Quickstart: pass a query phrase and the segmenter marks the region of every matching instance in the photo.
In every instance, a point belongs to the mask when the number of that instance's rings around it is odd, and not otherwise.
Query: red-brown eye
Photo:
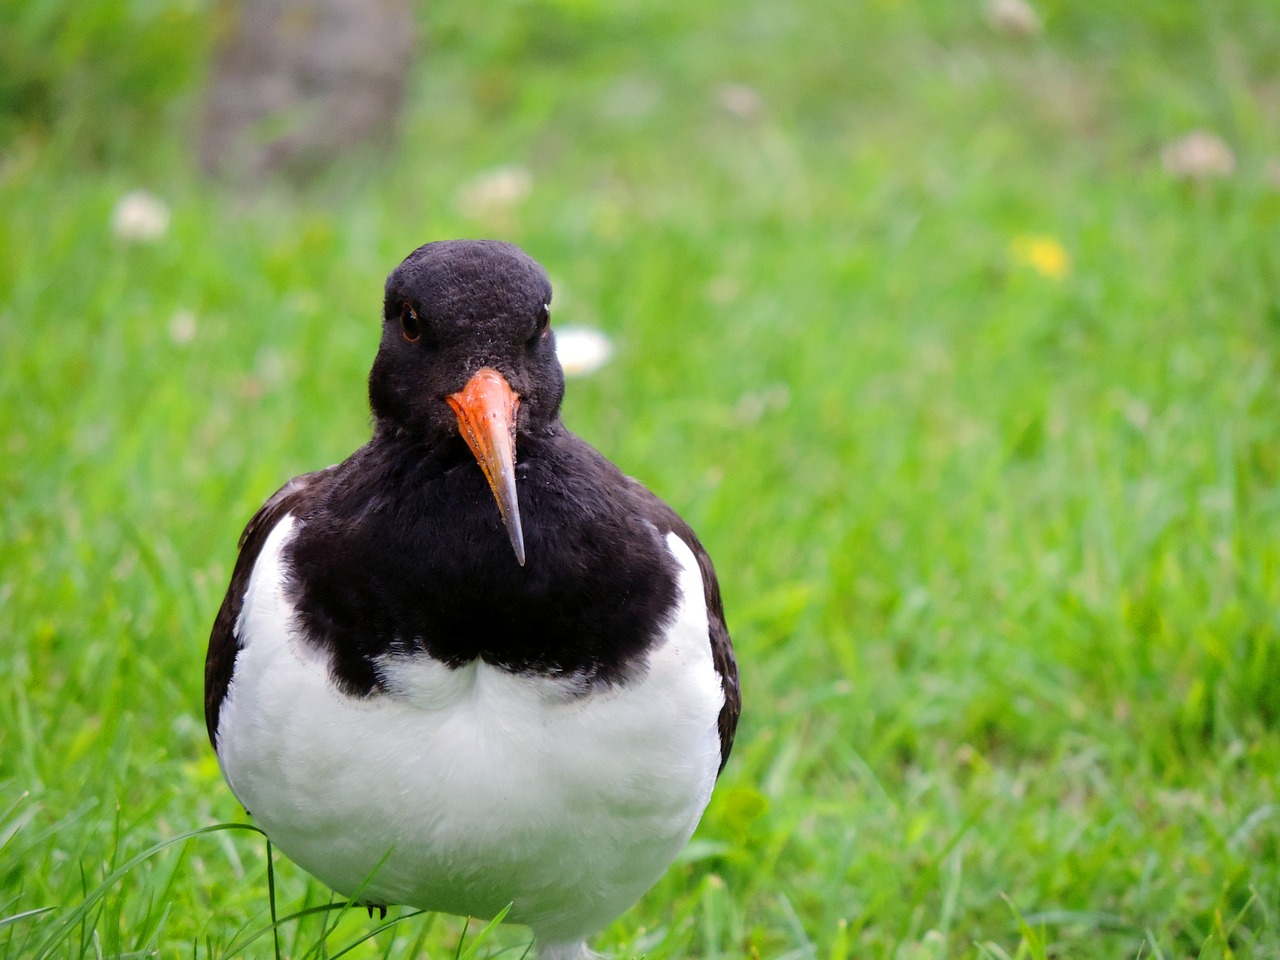
[[[402,307],[400,317],[403,338],[406,342],[413,343],[420,339],[422,331],[420,321],[416,312],[410,304],[406,302]]]

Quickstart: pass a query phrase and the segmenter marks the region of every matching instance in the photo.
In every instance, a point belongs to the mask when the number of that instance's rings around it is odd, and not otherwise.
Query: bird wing
[[[741,692],[736,660],[725,618],[718,580],[710,557],[692,529],[673,509],[636,480],[629,478],[644,504],[648,518],[664,536],[672,531],[689,547],[697,560],[702,576],[708,620],[709,638],[715,668],[720,676],[724,699],[718,722],[721,749],[720,772],[727,761],[733,742],[741,710]]]
[[[338,467],[331,467],[293,478],[272,495],[250,520],[239,540],[239,553],[227,592],[216,617],[211,633],[205,668],[205,712],[208,735],[216,750],[216,735],[220,708],[233,674],[236,656],[240,645],[235,630],[253,569],[270,532],[286,514],[293,512],[316,492]]]

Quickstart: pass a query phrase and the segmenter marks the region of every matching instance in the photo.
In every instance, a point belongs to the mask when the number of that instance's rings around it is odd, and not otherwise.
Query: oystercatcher
[[[544,270],[518,247],[498,241],[446,241],[420,246],[393,271],[386,282],[381,342],[369,379],[373,439],[340,464],[292,479],[267,501],[245,528],[231,582],[212,631],[206,666],[206,716],[209,735],[230,788],[278,848],[334,890],[368,905],[397,904],[488,919],[510,905],[506,920],[531,926],[543,960],[590,957],[586,942],[658,880],[697,825],[731,747],[740,707],[737,671],[712,562],[688,525],[667,505],[563,426],[559,413],[565,385],[549,324],[552,289]]]

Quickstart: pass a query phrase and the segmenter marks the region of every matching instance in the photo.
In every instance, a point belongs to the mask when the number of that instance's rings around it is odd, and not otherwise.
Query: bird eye
[[[406,302],[402,306],[400,316],[403,337],[406,342],[413,343],[420,339],[422,331],[420,321],[416,312],[410,304]]]
[[[543,304],[541,307],[537,316],[537,324],[535,338],[539,338],[545,335],[549,327],[550,319],[549,304]]]

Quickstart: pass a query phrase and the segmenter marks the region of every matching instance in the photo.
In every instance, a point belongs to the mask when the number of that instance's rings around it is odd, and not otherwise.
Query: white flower
[[[1035,36],[1041,32],[1042,26],[1039,16],[1028,0],[989,0],[985,10],[987,21],[994,30],[1005,35],[1025,38]]]
[[[754,119],[762,113],[764,104],[760,93],[753,87],[740,83],[722,83],[715,90],[715,100],[722,109],[735,116],[745,120]]]
[[[176,345],[181,346],[190,343],[194,338],[197,332],[197,318],[191,310],[179,309],[172,315],[169,325],[169,333],[171,341]]]
[[[595,372],[607,363],[614,351],[611,342],[602,332],[589,328],[568,326],[556,329],[555,335],[556,351],[566,376],[582,376]]]
[[[502,216],[508,213],[532,192],[532,174],[524,166],[512,165],[493,169],[480,174],[459,188],[456,200],[457,207],[463,214],[471,218],[484,220]]]
[[[1224,141],[1214,134],[1203,130],[1196,130],[1166,145],[1161,152],[1162,163],[1167,173],[1179,179],[1204,180],[1214,177],[1224,177],[1234,172],[1236,163],[1233,153]]]
[[[114,233],[120,239],[131,242],[149,242],[160,238],[167,232],[170,221],[170,210],[164,202],[154,195],[144,190],[135,190],[124,195],[114,207],[111,218],[111,226]]]

